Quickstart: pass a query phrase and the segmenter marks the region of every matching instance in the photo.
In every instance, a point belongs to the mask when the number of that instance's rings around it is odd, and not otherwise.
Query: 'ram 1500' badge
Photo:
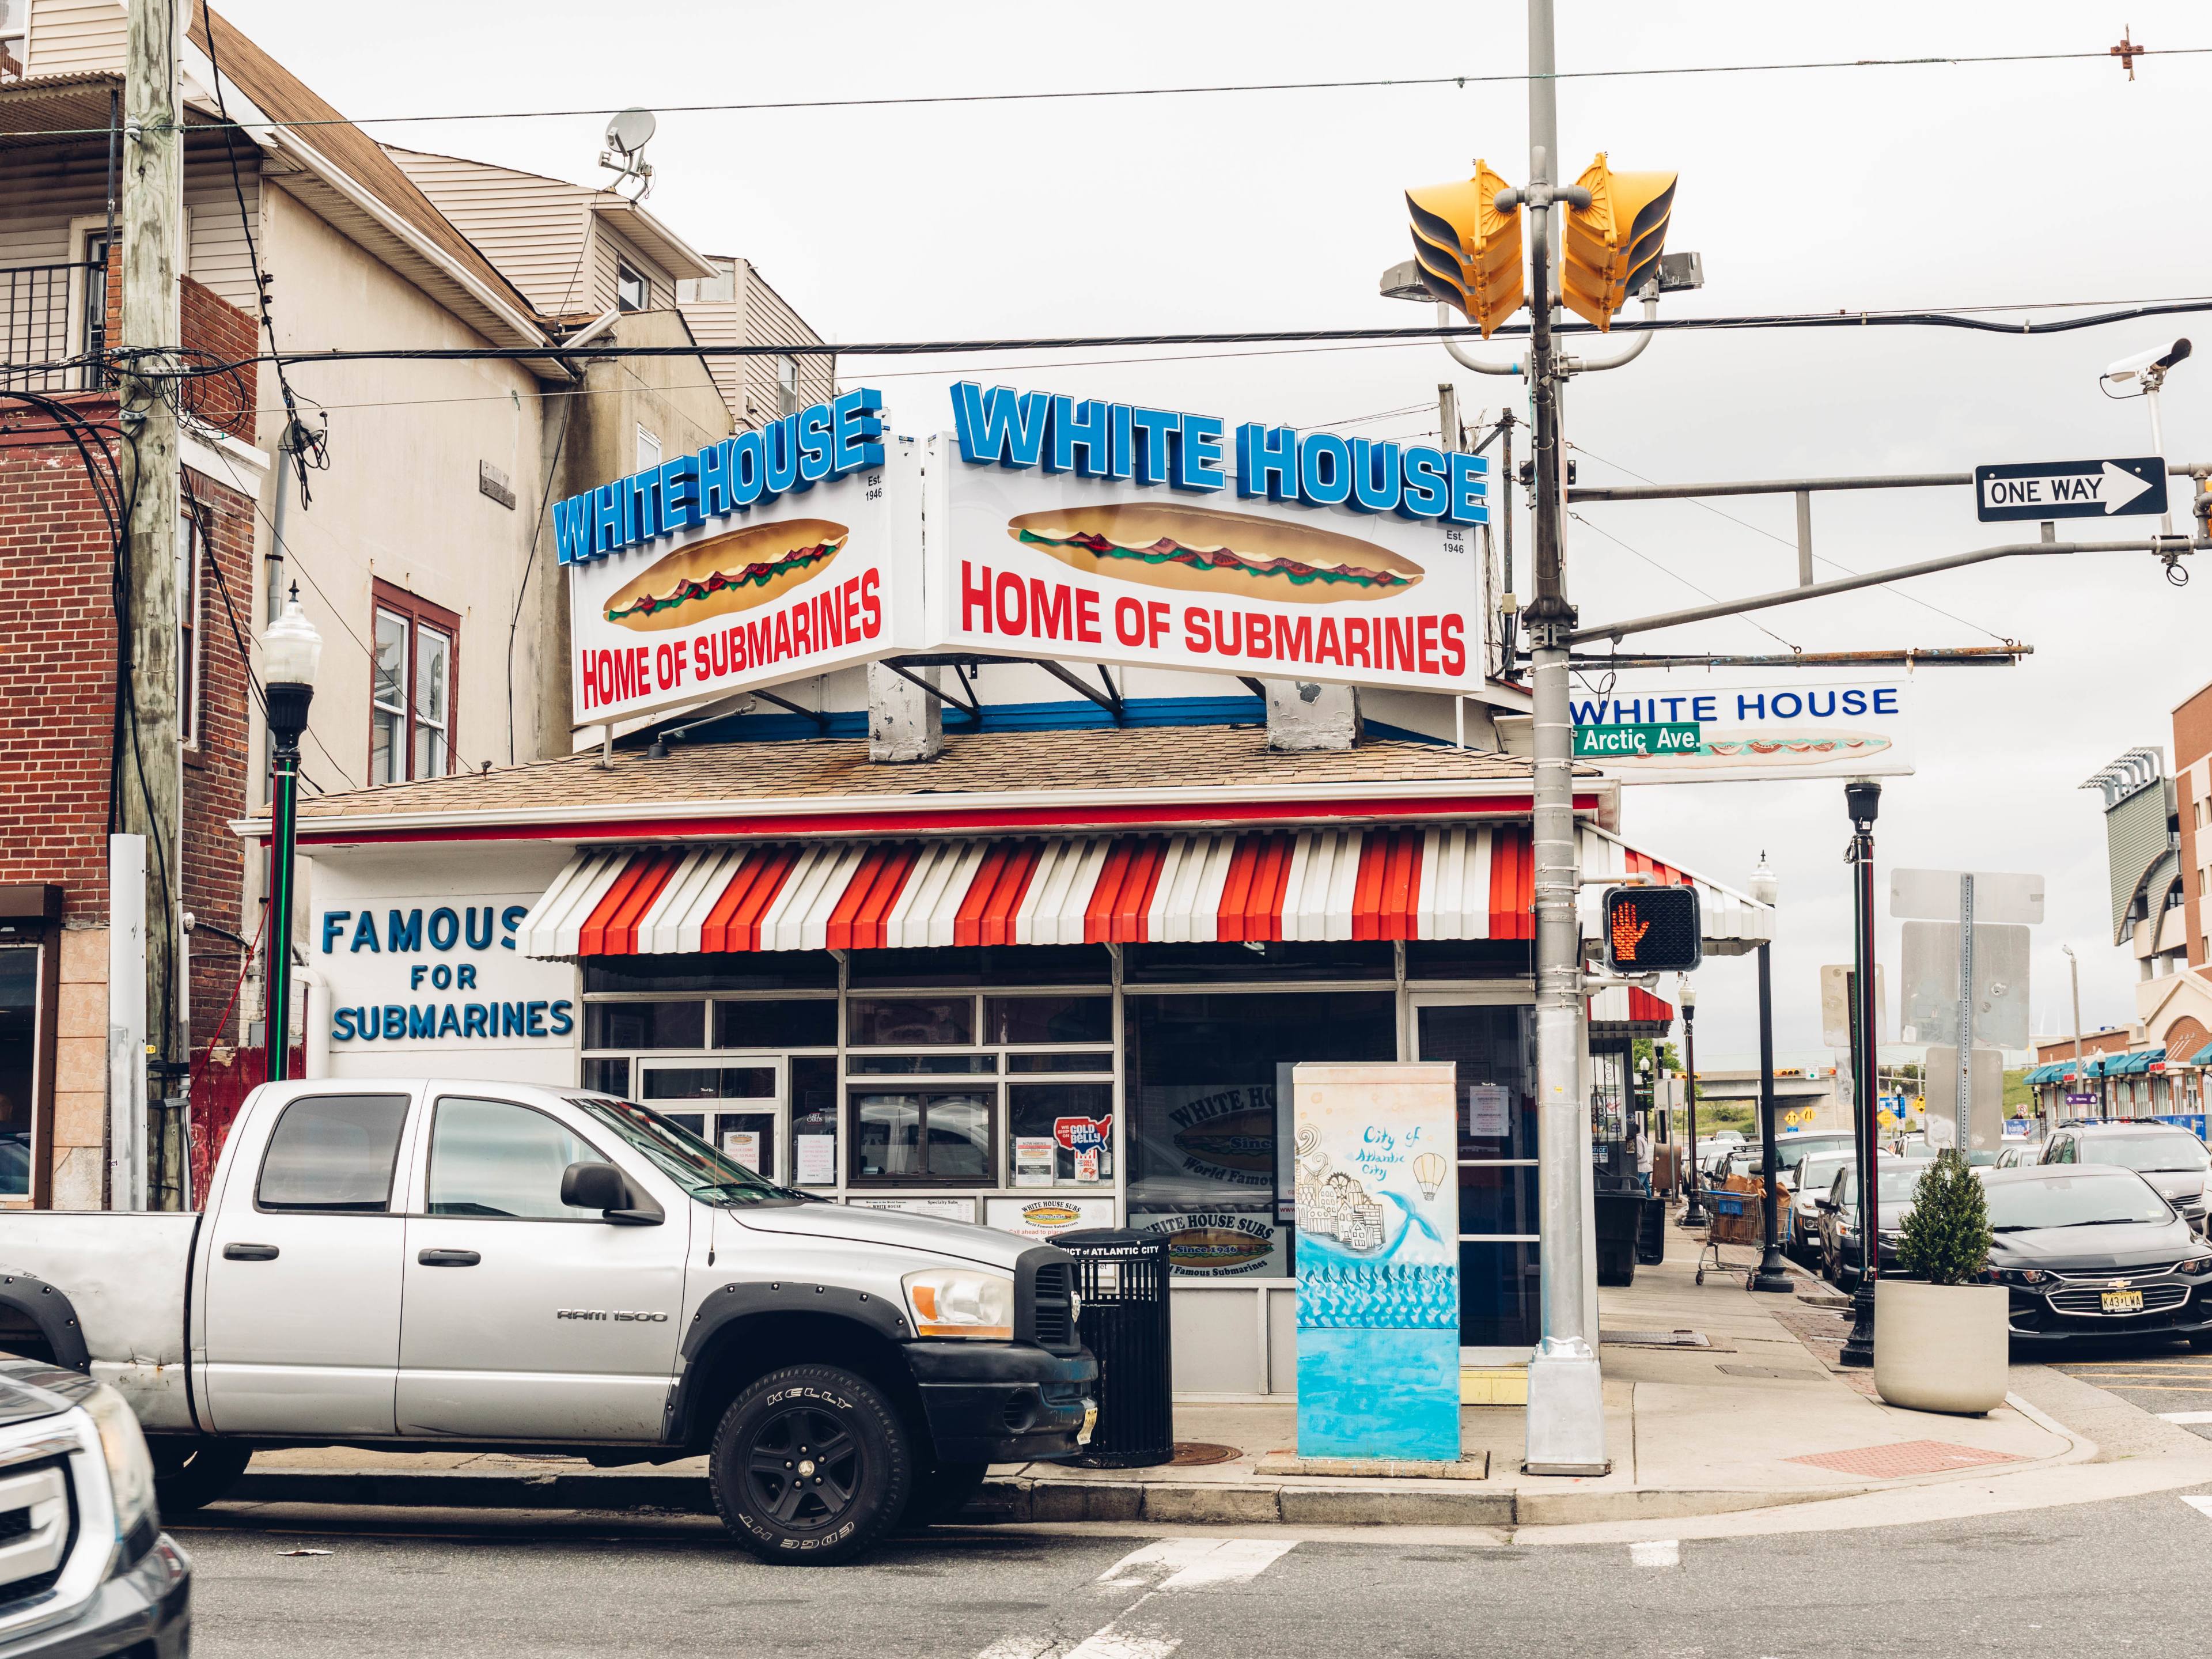
[[[560,1309],[556,1311],[556,1319],[568,1321],[626,1322],[666,1322],[671,1316],[664,1312]]]

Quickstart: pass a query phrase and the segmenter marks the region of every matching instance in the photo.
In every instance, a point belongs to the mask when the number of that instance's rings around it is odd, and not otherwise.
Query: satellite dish
[[[639,107],[620,111],[611,120],[606,132],[606,142],[610,147],[626,156],[635,156],[653,136],[657,129],[657,120],[651,112]]]

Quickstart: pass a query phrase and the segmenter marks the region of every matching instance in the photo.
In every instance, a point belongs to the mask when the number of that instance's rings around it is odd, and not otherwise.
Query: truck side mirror
[[[567,1166],[561,1182],[560,1198],[565,1206],[604,1212],[624,1207],[628,1202],[628,1186],[620,1172],[612,1165],[599,1162],[580,1162]]]

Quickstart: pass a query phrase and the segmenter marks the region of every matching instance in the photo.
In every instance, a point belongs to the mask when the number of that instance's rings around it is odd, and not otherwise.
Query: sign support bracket
[[[810,719],[814,722],[818,732],[827,734],[830,724],[828,714],[823,711],[809,708],[766,690],[752,690],[746,694],[791,713]]]

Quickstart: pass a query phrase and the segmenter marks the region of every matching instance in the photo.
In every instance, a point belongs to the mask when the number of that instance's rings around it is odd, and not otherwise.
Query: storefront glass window
[[[29,1194],[37,1048],[40,950],[36,945],[0,946],[0,1196],[19,1197]]]
[[[1013,1073],[1110,1073],[1114,1067],[1114,1057],[1111,1050],[1088,1052],[1013,1053],[1006,1055],[1006,1069]]]
[[[1396,1059],[1395,997],[1387,991],[1329,994],[1151,995],[1129,996],[1125,1006],[1126,1088],[1132,1118],[1127,1136],[1129,1225],[1170,1234],[1171,1268],[1178,1274],[1203,1277],[1283,1277],[1291,1271],[1291,1233],[1287,1217],[1278,1215],[1278,1198],[1289,1199],[1289,1182],[1278,1180],[1279,1159],[1289,1130],[1288,1067],[1299,1061],[1386,1061]]]
[[[1415,1017],[1415,1056],[1421,1060],[1452,1062],[1455,1068],[1462,1344],[1475,1346],[1518,1346],[1535,1340],[1540,1285],[1537,1146],[1533,1012],[1529,1006],[1450,1002],[1419,1006]]]
[[[776,1077],[773,1065],[757,1066],[664,1066],[644,1071],[643,1098],[647,1101],[705,1099],[773,1099],[776,1092]]]
[[[986,1042],[1007,1044],[1050,1044],[1111,1042],[1112,1035],[1112,1006],[1110,998],[1103,996],[988,997],[985,1003]]]
[[[974,1042],[975,1001],[969,997],[926,999],[853,999],[848,1005],[848,1042],[854,1047],[931,1045],[969,1046]]]
[[[837,1061],[835,1056],[794,1057],[789,1061],[794,1184],[804,1186],[834,1186],[837,1176],[838,1091]]]
[[[929,949],[876,949],[853,951],[849,959],[848,982],[854,988],[890,988],[909,987],[1085,985],[1107,986],[1111,982],[1111,957],[1103,945],[1087,945],[949,947]]]
[[[856,1181],[920,1181],[983,1184],[992,1180],[991,1122],[994,1091],[890,1091],[856,1088],[851,1092],[854,1148],[853,1176]]]
[[[590,1048],[702,1048],[705,1047],[704,1002],[694,1001],[601,1003],[586,1004],[584,1047]]]
[[[1114,1176],[1111,1146],[1112,1085],[1102,1083],[1018,1084],[1009,1088],[1009,1133],[1015,1150],[1015,1176],[1018,1185],[1026,1167],[1042,1170],[1042,1162],[1034,1155],[1049,1152],[1053,1182],[1062,1183],[1112,1182]]]
[[[798,1048],[834,1048],[837,1042],[837,1002],[833,999],[717,1002],[714,1007],[714,1046],[726,1048],[778,1049]]]
[[[630,1063],[627,1058],[593,1058],[582,1060],[580,1079],[583,1088],[627,1098],[630,1096],[629,1080]]]
[[[787,989],[835,989],[837,984],[837,962],[827,951],[714,953],[685,955],[588,957],[583,959],[583,981],[586,993],[783,990]]]
[[[1223,981],[1273,981],[1283,980],[1389,980],[1395,977],[1395,951],[1390,942],[1268,942],[1218,944],[1141,944],[1125,946],[1125,978],[1127,982]]]
[[[848,1060],[848,1072],[854,1075],[930,1075],[996,1073],[1000,1057],[992,1054],[881,1054],[872,1052],[854,1052]]]

